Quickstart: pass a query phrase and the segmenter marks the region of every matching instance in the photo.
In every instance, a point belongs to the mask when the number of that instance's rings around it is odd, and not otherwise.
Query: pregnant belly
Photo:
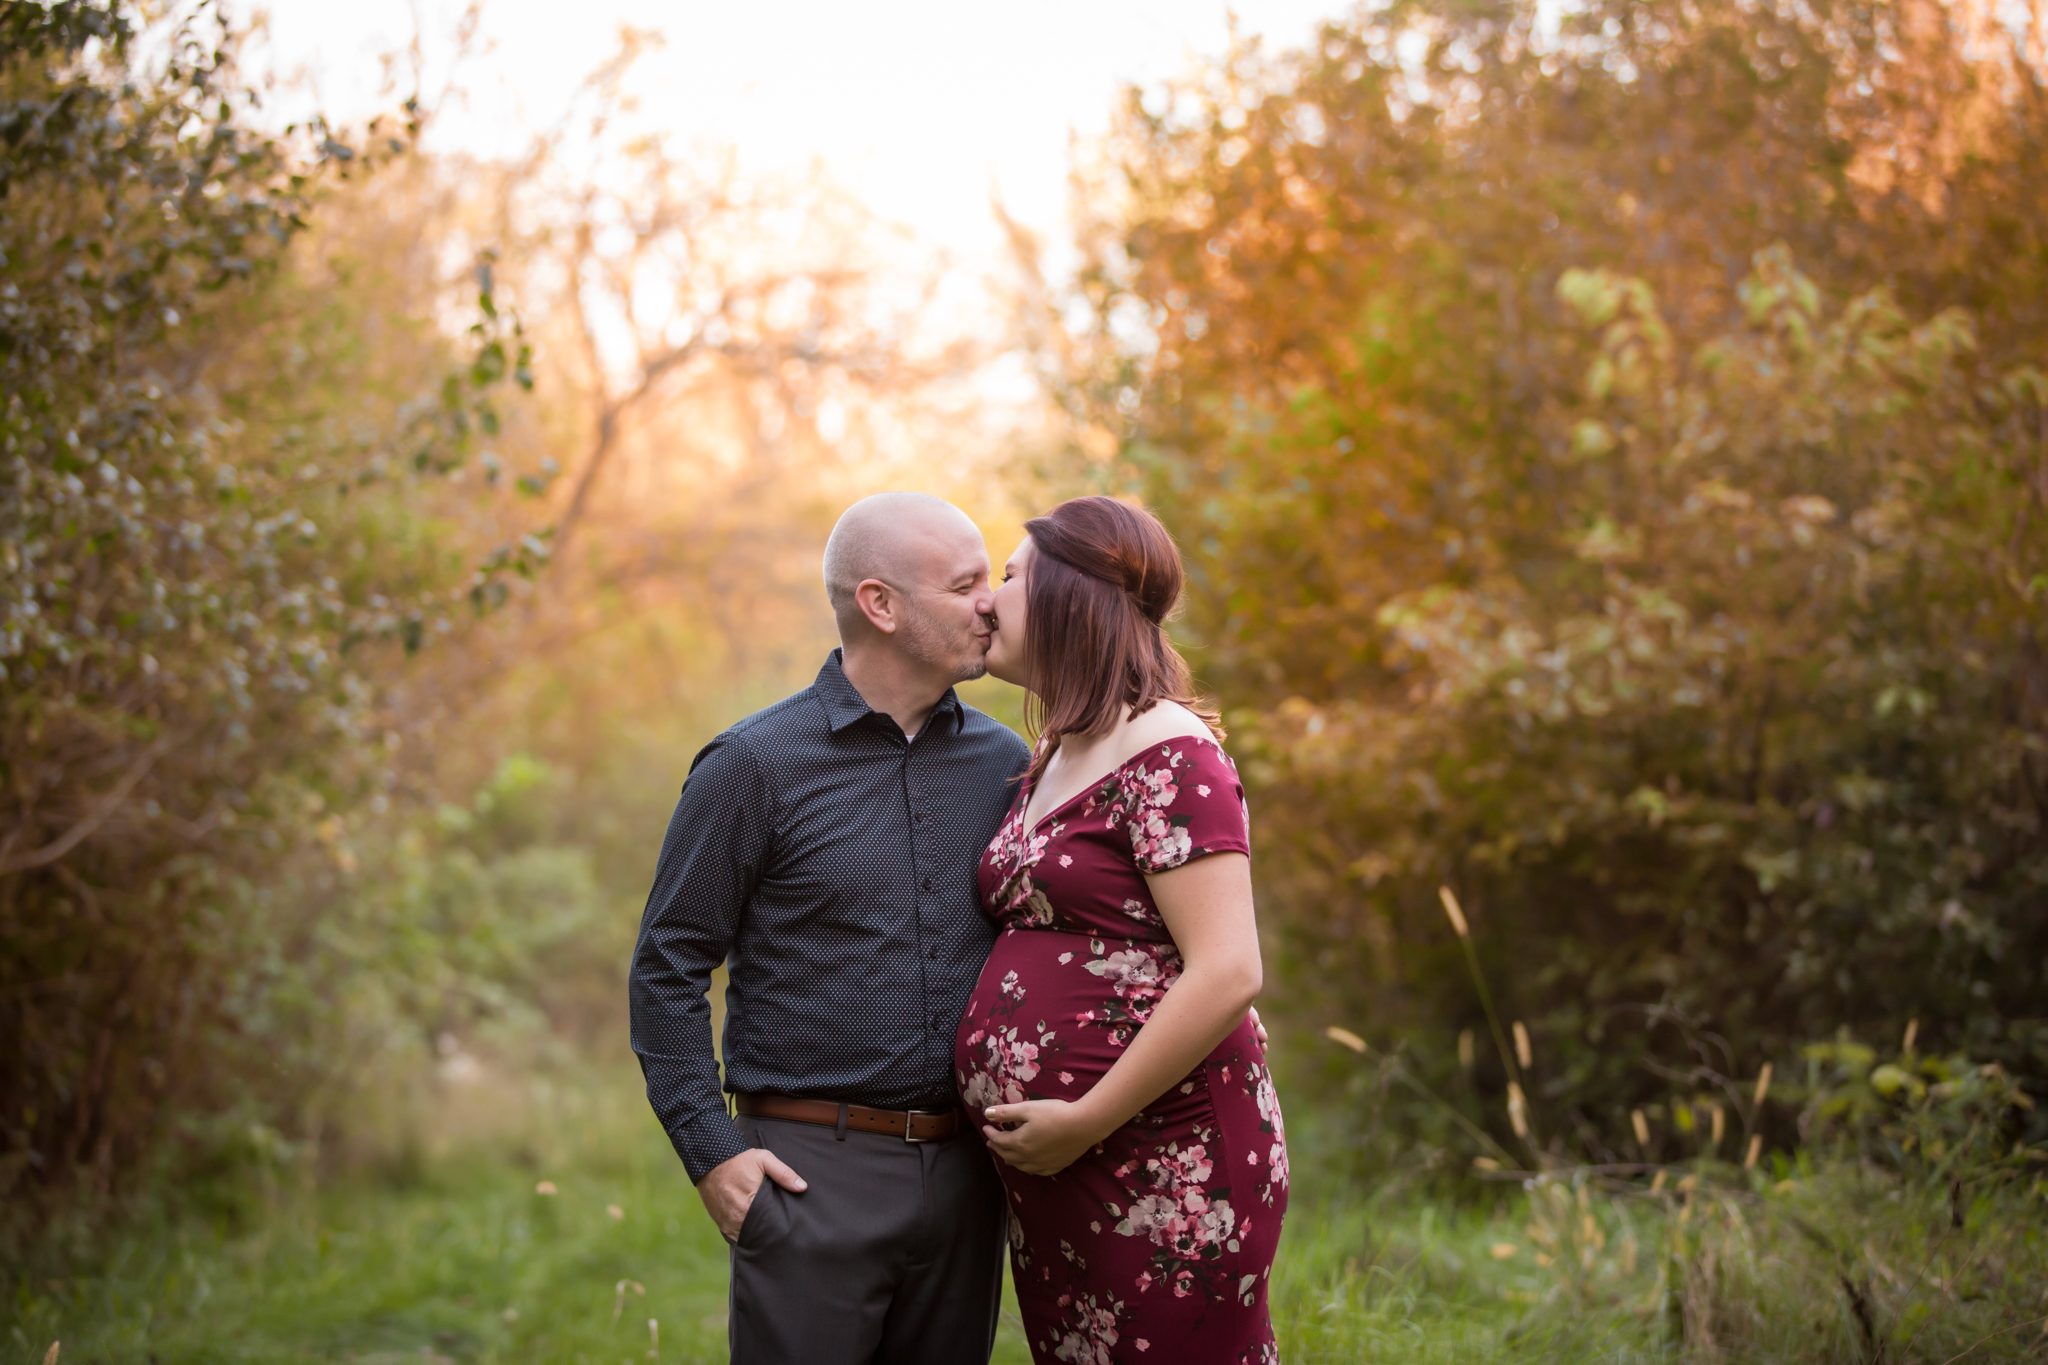
[[[1171,944],[1117,939],[1083,933],[1011,929],[998,939],[974,990],[956,1036],[955,1073],[962,1100],[978,1124],[986,1106],[1032,1099],[1079,1099],[1116,1063],[1181,970],[1178,955]],[[1161,1103],[1191,1099],[1204,1085],[1200,1066],[1162,1099]]]

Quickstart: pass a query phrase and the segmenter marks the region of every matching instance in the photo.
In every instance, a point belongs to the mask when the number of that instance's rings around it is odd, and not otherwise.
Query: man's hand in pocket
[[[718,1230],[730,1243],[736,1241],[752,1202],[765,1177],[794,1193],[802,1193],[808,1185],[795,1171],[766,1149],[750,1149],[727,1160],[711,1170],[696,1184],[697,1191]]]

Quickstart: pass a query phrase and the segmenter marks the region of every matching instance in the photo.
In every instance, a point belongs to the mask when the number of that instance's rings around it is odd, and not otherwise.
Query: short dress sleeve
[[[1248,812],[1241,783],[1232,761],[1212,740],[1179,736],[1135,757],[1118,773],[1118,804],[1129,837],[1134,865],[1140,873],[1155,874],[1179,867],[1195,859],[1221,853],[1250,853]]]

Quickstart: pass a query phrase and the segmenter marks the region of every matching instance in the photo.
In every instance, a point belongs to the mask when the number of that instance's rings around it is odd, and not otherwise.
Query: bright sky
[[[440,148],[504,154],[525,145],[526,130],[552,122],[584,75],[613,51],[620,24],[661,31],[667,46],[646,58],[634,83],[644,121],[683,136],[733,144],[748,167],[763,171],[800,167],[817,158],[876,211],[972,261],[993,259],[1000,246],[988,209],[993,188],[1017,218],[1057,239],[1064,236],[1070,135],[1101,132],[1122,84],[1180,75],[1193,55],[1222,52],[1231,9],[1244,33],[1263,35],[1269,46],[1299,46],[1347,0],[1043,0],[1003,5],[964,0],[716,0],[484,0],[481,31],[490,48],[458,75],[469,104],[446,111],[433,139]],[[379,106],[380,55],[405,46],[417,22],[427,37],[428,91],[441,86],[461,7],[458,0],[270,0],[271,61],[281,75],[303,70],[329,113],[356,119]]]

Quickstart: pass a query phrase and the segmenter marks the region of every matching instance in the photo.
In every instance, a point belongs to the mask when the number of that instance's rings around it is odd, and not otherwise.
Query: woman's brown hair
[[[1088,496],[1069,500],[1024,525],[1034,547],[1026,588],[1027,722],[1039,736],[1029,777],[1037,779],[1062,735],[1105,733],[1127,715],[1135,718],[1164,699],[1190,708],[1222,740],[1219,717],[1196,698],[1189,667],[1167,637],[1162,623],[1178,602],[1185,576],[1177,546],[1161,523],[1147,511],[1108,497]]]

